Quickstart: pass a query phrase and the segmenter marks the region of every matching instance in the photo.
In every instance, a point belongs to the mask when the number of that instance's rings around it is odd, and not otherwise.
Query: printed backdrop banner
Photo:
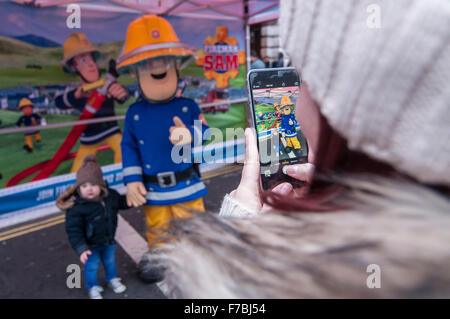
[[[74,174],[66,174],[35,182],[27,183],[0,190],[0,219],[8,213],[15,212],[25,212],[35,207],[54,203],[59,195],[68,187],[76,183],[76,175]],[[221,144],[217,144],[194,148],[193,155],[196,162],[200,164],[200,171],[203,173],[209,170],[214,169],[213,165],[220,166],[229,163],[242,162],[245,156],[245,143],[243,139],[239,139],[234,141],[229,141]],[[123,186],[122,164],[111,164],[102,167],[104,178],[109,187]]]
[[[38,8],[9,2],[0,2],[0,189],[28,183],[46,166],[56,152],[61,149],[73,125],[49,129],[42,129],[39,133],[26,136],[22,133],[2,133],[2,129],[10,129],[17,125],[54,124],[77,121],[82,113],[74,107],[61,107],[55,103],[58,96],[81,85],[77,74],[64,72],[60,64],[63,54],[62,46],[69,35],[75,32],[82,32],[103,54],[97,62],[102,75],[107,70],[109,60],[119,56],[129,23],[144,13],[101,1],[79,3],[79,25],[68,5],[62,5]],[[245,98],[245,58],[244,27],[241,19],[229,17],[220,19],[180,16],[173,15],[166,18],[174,28],[180,40],[193,48],[196,53],[195,62],[181,71],[178,94],[193,99],[201,106],[210,127],[218,128],[224,132],[226,128],[241,128],[246,127],[245,104],[229,105],[227,101]],[[121,75],[118,80],[130,93],[128,100],[122,104],[115,102],[114,115],[125,115],[128,108],[140,96],[139,87],[135,79],[128,75]],[[9,191],[8,203],[0,200],[3,212],[17,209],[20,201],[38,205],[40,197],[35,194],[21,192],[12,197]],[[80,145],[79,139],[49,178],[69,174]],[[29,123],[18,122],[26,108],[19,109],[18,104],[25,96],[33,105],[33,112],[41,117]],[[101,166],[114,164],[114,155],[109,145],[103,144],[96,154]],[[119,129],[123,131],[123,120],[118,120]],[[59,186],[55,184],[53,196],[58,193]],[[217,106],[209,104],[223,102]]]

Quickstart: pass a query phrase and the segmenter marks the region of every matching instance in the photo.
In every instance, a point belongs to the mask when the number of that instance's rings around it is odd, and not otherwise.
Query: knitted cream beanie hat
[[[282,0],[279,19],[282,45],[307,84],[313,97],[319,105],[321,112],[328,120],[331,126],[347,139],[350,148],[364,152],[372,157],[389,163],[398,169],[426,183],[450,184],[450,0],[350,0],[340,1],[330,0],[312,1]],[[370,20],[379,18],[379,28],[375,28],[377,21]]]

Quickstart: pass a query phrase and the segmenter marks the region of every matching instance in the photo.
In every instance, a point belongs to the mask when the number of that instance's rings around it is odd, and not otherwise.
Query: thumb
[[[257,185],[259,183],[260,173],[259,156],[258,152],[256,135],[252,128],[246,128],[245,133],[245,160],[241,180],[241,184],[246,184],[248,183],[253,186]]]
[[[288,175],[298,180],[303,181],[308,183],[312,183],[314,177],[315,167],[313,164],[309,163],[306,163],[302,164],[296,164],[288,166],[284,166],[287,168],[285,170],[287,175]]]
[[[185,127],[184,123],[182,121],[178,116],[174,116],[173,119],[173,121],[176,127],[177,126]]]

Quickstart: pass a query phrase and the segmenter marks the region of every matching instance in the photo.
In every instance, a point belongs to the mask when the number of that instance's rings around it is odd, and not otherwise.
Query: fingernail
[[[284,174],[296,174],[298,169],[297,168],[296,166],[287,166],[286,169],[286,173]]]
[[[291,191],[292,187],[291,185],[287,184],[282,186],[280,191],[281,195],[286,195]]]
[[[272,190],[276,193],[283,196],[289,194],[291,192],[292,188],[293,187],[289,184],[283,184],[285,185],[281,185],[279,188]]]

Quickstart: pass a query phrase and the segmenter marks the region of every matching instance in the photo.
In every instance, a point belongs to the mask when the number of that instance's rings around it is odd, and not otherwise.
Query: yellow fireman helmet
[[[23,98],[19,101],[18,108],[21,109],[26,106],[32,106],[32,107],[34,106],[32,102],[32,101],[27,98],[23,97],[25,98]]]
[[[65,71],[73,72],[73,70],[69,63],[71,59],[78,55],[91,52],[94,54],[94,58],[97,59],[100,55],[100,51],[92,45],[92,44],[87,38],[85,34],[80,32],[72,33],[66,40],[63,47],[63,58],[60,63],[63,67]]]
[[[164,18],[154,15],[145,15],[130,23],[127,30],[125,42],[120,55],[117,61],[117,70],[122,72],[127,69],[147,60],[162,57],[173,56],[185,60],[191,57],[193,53],[186,44],[180,42],[171,24]]]
[[[289,96],[283,96],[281,100],[281,104],[280,106],[281,108],[285,107],[292,106],[295,104],[293,103],[292,103]]]

